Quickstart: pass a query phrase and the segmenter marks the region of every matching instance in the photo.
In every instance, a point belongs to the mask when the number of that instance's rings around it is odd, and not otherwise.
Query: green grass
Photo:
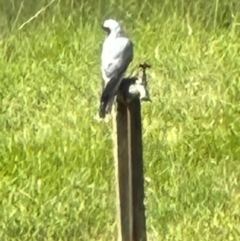
[[[240,240],[240,81],[240,44],[238,6],[238,0],[231,3],[197,1],[193,4],[184,1],[144,2],[122,1],[118,3],[92,2],[83,5],[77,1],[54,1],[49,8],[19,30],[19,26],[36,13],[47,1],[31,6],[24,2],[24,7],[11,1],[1,1],[3,11],[1,15],[0,34],[0,124],[1,128],[0,133],[0,239],[5,241],[12,240],[17,241],[42,240],[67,241],[116,240],[115,185],[111,133],[111,124],[95,122],[101,85],[100,70],[100,60],[101,44],[105,36],[100,27],[101,21],[110,16],[121,20],[135,44],[135,59],[132,67],[145,60],[153,65],[148,74],[152,103],[142,103],[143,125],[147,227],[149,240],[170,241],[215,241]]]

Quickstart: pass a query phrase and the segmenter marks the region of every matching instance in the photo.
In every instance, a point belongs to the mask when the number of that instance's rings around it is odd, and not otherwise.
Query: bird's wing
[[[124,37],[118,37],[114,39],[108,39],[112,41],[105,41],[103,46],[102,57],[102,71],[105,78],[104,78],[106,82],[117,79],[122,75],[124,74],[133,58],[133,44],[128,38]]]
[[[101,59],[102,57],[102,75],[105,82],[103,91],[101,95],[100,102],[101,102],[100,107],[99,115],[103,118],[108,110],[110,113],[112,102],[113,104],[114,97],[118,89],[122,79],[123,74],[124,74],[133,58],[133,45],[131,41],[125,37],[119,37],[115,38],[107,38],[103,45],[103,49]]]

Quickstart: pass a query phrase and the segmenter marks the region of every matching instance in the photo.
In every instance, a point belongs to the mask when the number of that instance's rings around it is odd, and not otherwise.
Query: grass
[[[17,29],[47,3],[43,1],[28,8],[26,3],[17,5],[10,1],[2,1],[3,11],[1,24],[0,55],[0,94],[1,98],[0,113],[0,178],[0,239],[5,241],[54,240],[58,241],[93,240],[116,240],[116,234],[114,173],[111,134],[111,125],[104,123],[98,123],[93,119],[97,112],[101,84],[100,75],[100,58],[101,46],[104,36],[100,28],[100,22],[111,15],[121,20],[135,44],[135,59],[132,67],[145,59],[153,65],[149,73],[150,90],[153,102],[142,104],[143,123],[147,227],[149,240],[180,241],[227,241],[240,239],[240,150],[239,146],[240,136],[240,93],[239,72],[240,66],[239,17],[237,13],[238,1],[226,4],[219,1],[206,3],[199,0],[193,4],[183,1],[166,1],[160,6],[158,2],[135,2],[122,0],[119,4],[113,2],[106,6],[103,1],[81,5],[79,1],[56,1],[21,30]]]

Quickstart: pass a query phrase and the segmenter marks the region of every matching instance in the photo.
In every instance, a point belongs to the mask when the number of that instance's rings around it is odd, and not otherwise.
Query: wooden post
[[[130,101],[126,102],[122,101],[118,97],[116,111],[113,115],[113,119],[115,151],[115,165],[117,185],[116,185],[118,213],[118,241],[147,241],[145,212],[144,201],[144,182],[142,140],[141,106],[139,98],[134,98]],[[137,78],[127,79],[126,82],[130,85]],[[128,91],[130,86],[122,88],[122,91]],[[126,96],[126,93],[119,93],[123,96]]]
[[[116,144],[115,149],[117,151],[115,157],[116,179],[117,181],[116,185],[118,213],[118,241],[133,241],[132,236],[133,238],[133,229],[132,225],[133,221],[132,208],[132,182],[131,175],[132,177],[131,168],[131,163],[129,160],[129,147],[130,143],[129,140],[128,119],[128,115],[127,106],[119,101],[117,104],[117,111],[115,117],[116,119],[114,120],[116,128],[116,137],[117,139],[115,143]]]
[[[131,154],[132,182],[132,195],[133,217],[133,241],[147,241],[146,228],[146,223],[144,201],[144,177],[143,166],[142,135],[141,111],[140,99],[135,99],[128,105],[128,118],[129,122],[128,124],[131,129],[130,134],[131,134],[130,141]]]

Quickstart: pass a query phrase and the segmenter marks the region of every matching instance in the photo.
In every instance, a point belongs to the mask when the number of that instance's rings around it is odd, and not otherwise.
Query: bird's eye
[[[110,34],[110,29],[107,27],[102,26],[103,30],[107,33]]]

